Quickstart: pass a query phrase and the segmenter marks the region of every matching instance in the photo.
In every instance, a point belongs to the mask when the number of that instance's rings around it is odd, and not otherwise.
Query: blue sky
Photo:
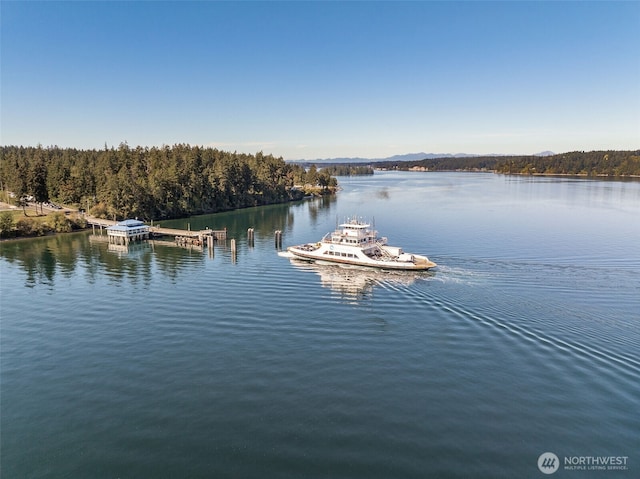
[[[377,158],[413,152],[531,154],[546,150],[640,149],[640,2],[190,2],[19,2],[1,1],[1,144],[56,146],[99,149],[126,141],[131,147],[183,143],[214,146],[226,150],[252,153],[263,151],[289,160],[352,156]]]

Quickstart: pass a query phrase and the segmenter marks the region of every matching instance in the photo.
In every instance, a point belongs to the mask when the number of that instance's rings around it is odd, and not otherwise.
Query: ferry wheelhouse
[[[387,245],[387,237],[379,238],[376,230],[372,228],[370,224],[356,218],[352,218],[337,226],[335,231],[328,233],[318,242],[288,247],[287,251],[296,258],[311,261],[327,262],[376,267],[384,269],[403,270],[427,270],[438,266],[425,256],[403,252],[402,248]]]

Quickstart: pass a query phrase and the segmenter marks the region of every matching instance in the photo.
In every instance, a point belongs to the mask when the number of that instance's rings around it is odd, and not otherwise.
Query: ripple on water
[[[622,246],[634,252],[633,228],[620,220],[612,250],[585,249],[592,239],[575,241],[572,228],[558,227],[543,245],[527,236],[530,221],[501,197],[489,203],[500,217],[469,201],[468,185],[488,196],[486,184],[505,183],[491,175],[464,176],[464,189],[453,175],[426,175],[433,191],[384,189],[386,195],[370,195],[377,211],[386,212],[407,251],[422,251],[427,236],[440,266],[429,275],[395,274],[292,263],[276,254],[271,233],[252,247],[239,240],[235,259],[226,246],[217,244],[213,255],[160,245],[122,257],[88,242],[74,268],[64,253],[64,273],[40,267],[56,248],[52,242],[45,256],[25,247],[24,262],[2,258],[2,342],[3,474],[9,476],[45,476],[53,470],[67,477],[242,476],[446,477],[526,477],[538,472],[534,464],[540,451],[628,454],[640,427],[635,411],[640,391],[638,315],[640,298],[639,259],[621,260]],[[289,237],[313,240],[335,221],[332,206],[310,202],[280,209],[275,222],[290,225]],[[431,221],[421,222],[395,202],[397,197],[421,197],[440,206],[423,212]],[[345,194],[338,201],[341,209],[364,205],[360,194]],[[528,207],[529,196],[519,206],[534,214],[535,222],[550,214],[546,202],[543,215]],[[226,218],[254,221],[255,211],[230,213]],[[415,174],[405,186],[424,185]],[[574,203],[555,206],[571,213]],[[507,183],[517,190],[520,180]]]

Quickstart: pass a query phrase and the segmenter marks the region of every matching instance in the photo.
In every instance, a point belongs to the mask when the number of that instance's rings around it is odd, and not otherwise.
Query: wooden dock
[[[154,236],[172,236],[176,238],[176,241],[189,242],[199,242],[203,243],[210,238],[216,241],[227,239],[227,232],[226,228],[222,230],[215,230],[207,228],[203,230],[187,230],[171,228],[166,228],[155,226],[149,226],[149,232]],[[95,232],[95,228],[98,227],[101,229],[113,226],[117,223],[116,221],[92,217],[90,216],[85,216],[87,223],[93,227]]]

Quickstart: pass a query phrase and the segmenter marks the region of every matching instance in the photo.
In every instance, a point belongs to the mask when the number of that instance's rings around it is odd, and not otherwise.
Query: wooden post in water
[[[282,231],[280,230],[276,230],[275,233],[275,244],[276,248],[281,248],[282,246]]]
[[[235,239],[231,239],[230,244],[231,244],[232,262],[235,264],[237,256],[236,240]]]
[[[213,258],[214,256],[214,237],[213,233],[212,233],[208,235],[207,240],[207,244],[208,248],[209,258]]]
[[[254,228],[250,228],[247,231],[247,235],[250,248],[254,246]]]

